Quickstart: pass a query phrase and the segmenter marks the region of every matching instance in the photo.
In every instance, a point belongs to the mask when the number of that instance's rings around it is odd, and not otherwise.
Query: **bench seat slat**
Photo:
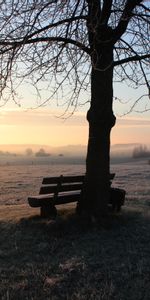
[[[47,204],[48,201],[53,200],[53,194],[48,194],[46,195],[29,196],[28,198],[28,201],[30,206],[33,207],[39,207]]]
[[[76,191],[72,192],[65,192],[59,193],[59,197],[54,200],[54,198],[53,194],[49,194],[33,196],[29,196],[28,199],[29,205],[32,207],[39,207],[45,205],[49,202],[54,203],[54,205],[64,204],[69,202],[71,202],[69,203],[78,201],[81,194],[81,191]]]
[[[58,199],[57,197],[54,202],[55,204],[56,205],[68,203],[75,202],[79,200],[81,193],[81,191],[75,191],[70,193],[68,192],[59,193]]]

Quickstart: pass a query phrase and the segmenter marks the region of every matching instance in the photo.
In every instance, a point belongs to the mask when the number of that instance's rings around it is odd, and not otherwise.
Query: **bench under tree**
[[[56,217],[57,213],[56,205],[59,205],[74,202],[78,202],[81,198],[83,194],[84,186],[84,181],[85,177],[84,175],[72,176],[64,176],[62,175],[57,177],[47,177],[43,178],[42,185],[39,192],[39,195],[31,196],[28,197],[28,202],[31,207],[40,207],[41,213],[41,217]],[[112,181],[115,176],[114,172],[113,174],[110,174],[110,201],[109,205],[111,206],[112,210],[120,211],[121,207],[124,203],[125,199],[125,190],[116,188],[112,188],[111,185]]]

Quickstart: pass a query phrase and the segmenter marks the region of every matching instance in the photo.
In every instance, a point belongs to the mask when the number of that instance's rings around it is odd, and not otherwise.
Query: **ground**
[[[60,207],[59,214],[56,221],[42,220],[38,215],[38,209],[33,209],[24,204],[8,206],[4,205],[0,205],[0,225],[1,229],[0,242],[0,269],[1,274],[0,295],[0,299],[5,300],[46,300],[50,299],[55,300],[102,300],[142,300],[150,300],[150,260],[149,256],[150,242],[150,210],[149,203],[141,204],[127,201],[120,214],[112,216],[112,226],[108,229],[96,226],[88,226],[74,214],[74,207]]]

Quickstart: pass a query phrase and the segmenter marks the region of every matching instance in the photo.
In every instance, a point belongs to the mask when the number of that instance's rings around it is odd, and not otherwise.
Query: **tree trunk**
[[[87,119],[89,123],[89,136],[87,153],[86,164],[86,170],[85,185],[84,190],[83,197],[78,206],[79,212],[85,212],[92,216],[99,218],[107,214],[108,203],[110,195],[109,189],[110,185],[109,179],[110,169],[110,135],[111,129],[115,124],[115,117],[112,110],[113,89],[112,85],[113,79],[113,69],[112,65],[113,59],[113,51],[111,47],[110,48],[104,49],[104,52],[100,51],[95,64],[92,69],[91,80],[91,106],[87,114]]]

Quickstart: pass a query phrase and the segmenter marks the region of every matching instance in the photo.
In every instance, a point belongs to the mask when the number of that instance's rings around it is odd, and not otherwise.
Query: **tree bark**
[[[82,199],[78,205],[79,212],[85,212],[92,216],[99,218],[106,215],[107,211],[110,194],[110,184],[109,180],[110,168],[110,135],[111,129],[115,124],[115,117],[113,113],[112,107],[113,93],[113,51],[111,45],[110,47],[104,48],[100,47],[100,51],[97,50],[96,54],[96,58],[93,59],[94,64],[93,65],[91,77],[91,105],[89,110],[87,114],[87,119],[89,123],[89,136],[87,152],[86,165],[86,170],[85,183],[83,195]]]

